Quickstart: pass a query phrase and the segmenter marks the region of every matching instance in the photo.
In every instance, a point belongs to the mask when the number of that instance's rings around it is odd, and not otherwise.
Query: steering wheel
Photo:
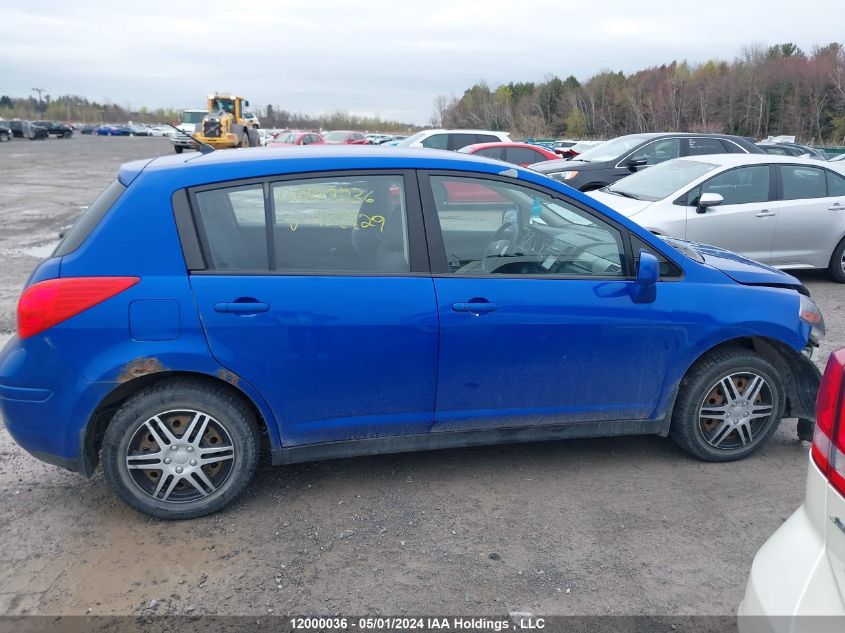
[[[511,247],[518,243],[521,229],[517,220],[512,220],[501,225],[494,234],[484,251],[481,264],[482,271],[486,273],[494,272],[499,266],[497,259],[508,254]]]

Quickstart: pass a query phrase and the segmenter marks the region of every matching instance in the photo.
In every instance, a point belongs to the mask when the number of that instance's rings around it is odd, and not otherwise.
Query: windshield
[[[411,136],[404,139],[396,144],[399,146],[407,147],[411,145],[424,138],[428,133],[423,131],[424,132],[419,132]]]
[[[195,124],[201,122],[206,113],[205,111],[183,111],[181,119],[182,123],[189,124]]]
[[[628,135],[604,142],[597,146],[592,148],[577,156],[575,160],[590,162],[603,162],[613,160],[623,155],[650,137],[646,135]]]
[[[341,141],[345,140],[350,136],[350,132],[340,131],[336,131],[334,132],[330,132],[323,138],[327,141]]]
[[[606,188],[608,192],[636,199],[653,201],[662,200],[687,185],[694,180],[716,168],[715,164],[686,159],[678,159],[665,162],[635,173]]]

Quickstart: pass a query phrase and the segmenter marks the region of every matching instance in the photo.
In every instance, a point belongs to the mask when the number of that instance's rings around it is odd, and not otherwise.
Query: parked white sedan
[[[845,347],[831,354],[821,385],[816,406],[816,425],[809,464],[804,503],[771,537],[761,548],[754,559],[744,598],[739,608],[739,629],[741,633],[840,633],[845,630]]]
[[[724,154],[681,158],[665,162],[636,173],[600,190],[587,194],[658,234],[719,246],[777,268],[788,269],[826,268],[838,282],[845,283],[845,166],[803,158],[748,154]]]

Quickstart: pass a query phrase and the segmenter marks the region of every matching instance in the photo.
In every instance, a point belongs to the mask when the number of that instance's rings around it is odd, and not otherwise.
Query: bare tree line
[[[758,138],[783,134],[794,135],[804,142],[845,144],[845,49],[841,43],[832,43],[805,53],[792,43],[768,47],[749,46],[732,62],[713,60],[693,66],[684,60],[641,70],[627,76],[621,72],[601,71],[582,83],[571,75],[564,80],[548,74],[542,82],[507,83],[493,88],[482,82],[467,89],[460,98],[440,96],[435,99],[432,125],[507,130],[518,136],[535,137],[609,138],[628,133],[662,131],[722,132]]]

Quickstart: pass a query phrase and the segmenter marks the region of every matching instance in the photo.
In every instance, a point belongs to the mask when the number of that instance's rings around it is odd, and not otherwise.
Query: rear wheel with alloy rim
[[[839,283],[845,283],[845,238],[843,238],[834,250],[829,266],[830,275]]]
[[[670,434],[679,445],[693,455],[706,461],[728,461],[743,458],[754,452],[776,429],[781,419],[785,400],[784,391],[776,370],[768,361],[750,350],[739,348],[727,348],[712,352],[697,362],[682,380],[674,409]]]
[[[188,379],[172,379],[143,390],[124,403],[115,415],[106,432],[103,448],[104,470],[109,483],[126,502],[146,514],[165,519],[193,518],[217,511],[237,496],[251,480],[258,459],[258,431],[254,414],[239,396],[200,381]]]

